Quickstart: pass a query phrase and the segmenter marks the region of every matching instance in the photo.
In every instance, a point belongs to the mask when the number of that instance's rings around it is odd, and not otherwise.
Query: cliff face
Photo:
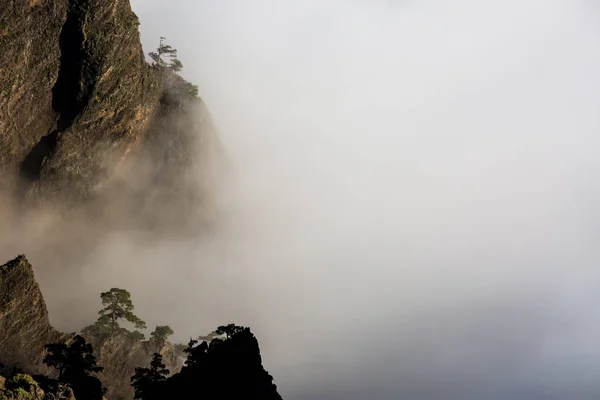
[[[220,149],[210,117],[201,100],[196,97],[193,86],[175,74],[170,74],[145,62],[138,30],[138,20],[127,0],[0,0],[0,171],[0,215],[5,223],[0,229],[2,254],[14,254],[15,247],[44,262],[39,277],[70,272],[79,267],[105,233],[117,230],[155,233],[166,226],[171,238],[178,232],[196,232],[209,224],[213,214],[209,203],[214,188],[209,164]],[[59,332],[50,325],[47,310],[30,264],[22,256],[0,267],[0,362],[9,365],[18,364],[31,374],[51,374],[42,362],[45,353],[44,344],[66,340],[74,335]],[[153,343],[136,341],[126,336],[117,336],[101,341],[92,342],[99,365],[106,367],[99,377],[109,388],[109,399],[131,395],[130,379],[135,367],[147,365],[153,352],[160,352],[168,368],[175,372],[182,365],[171,344],[158,348]],[[35,229],[23,229],[23,237],[14,233],[21,227],[21,216],[41,205],[49,221],[38,238],[37,227],[43,224],[33,212]],[[60,293],[63,284],[52,281]]]
[[[178,371],[183,366],[183,361],[176,352],[173,346],[169,343],[160,346],[148,341],[135,340],[123,335],[119,335],[100,341],[96,341],[92,338],[87,338],[93,346],[95,355],[98,361],[98,365],[103,366],[104,370],[98,374],[99,379],[106,385],[107,389],[106,397],[111,400],[130,399],[133,395],[130,379],[134,374],[136,367],[146,367],[150,362],[152,355],[156,352],[160,353],[167,368],[174,372]]]
[[[0,267],[0,339],[0,362],[7,366],[17,364],[28,368],[31,373],[47,374],[49,371],[42,363],[45,353],[44,344],[58,342],[70,336],[59,332],[52,327],[49,322],[47,309],[39,287],[35,280],[32,268],[24,256],[20,256]]]
[[[216,214],[213,197],[215,184],[210,165],[219,149],[210,117],[195,88],[176,74],[152,66],[145,61],[138,30],[138,20],[127,0],[0,0],[0,159],[0,219],[10,222],[0,227],[0,256],[7,257],[24,252],[33,259],[42,260],[44,269],[78,269],[108,231],[132,231],[146,237],[188,235],[205,231]],[[38,218],[49,220],[44,230],[48,231],[41,240],[33,240],[31,235],[38,235]],[[43,272],[39,271],[42,284],[46,282]]]
[[[66,18],[68,7],[68,0],[58,0],[44,3],[33,1],[4,1],[0,1],[0,44],[3,50],[0,54],[0,127],[1,140],[0,162],[4,168],[16,169],[42,137],[50,133],[56,119],[56,113],[53,108],[53,96],[52,89],[59,75],[61,52],[58,39]]]
[[[0,54],[0,164],[5,176],[19,177],[21,194],[38,199],[51,196],[67,202],[78,202],[88,197],[95,186],[110,174],[111,168],[105,161],[110,154],[117,158],[127,152],[144,135],[158,107],[162,89],[160,76],[145,62],[138,33],[138,21],[127,0],[0,0],[0,45],[3,50]],[[4,185],[15,185],[14,180]]]
[[[45,355],[44,344],[61,342],[73,337],[75,333],[67,334],[59,332],[52,327],[49,321],[45,303],[33,273],[32,267],[24,256],[20,256],[0,267],[0,339],[0,362],[7,367],[17,364],[27,373],[34,374],[52,375],[54,371],[46,367],[42,362]],[[88,340],[93,346],[98,365],[103,366],[104,370],[98,376],[108,389],[106,397],[110,399],[130,398],[133,392],[130,383],[130,377],[135,373],[135,367],[146,367],[155,351],[163,355],[163,361],[171,371],[176,372],[182,367],[182,361],[170,343],[159,346],[147,341],[139,341],[120,334],[101,341]]]

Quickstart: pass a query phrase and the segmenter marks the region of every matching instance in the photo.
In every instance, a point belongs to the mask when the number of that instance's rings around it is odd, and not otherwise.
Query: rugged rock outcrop
[[[168,379],[158,396],[149,396],[149,400],[171,398],[177,399],[186,398],[189,393],[198,393],[202,396],[226,399],[241,399],[282,400],[272,377],[263,366],[258,341],[249,328],[231,324],[219,328],[217,333],[224,333],[226,338],[215,338],[209,343],[203,342],[189,349],[190,356],[181,371]]]
[[[23,367],[27,367],[28,372],[36,374],[47,374],[51,371],[42,362],[45,352],[44,344],[57,342],[67,339],[69,335],[59,332],[52,327],[49,322],[47,309],[39,287],[35,280],[33,270],[25,257],[21,255],[0,267],[0,362],[7,366],[18,364]]]
[[[42,197],[57,196],[70,203],[84,200],[93,188],[110,173],[110,166],[103,162],[109,154],[122,155],[145,133],[158,107],[161,94],[161,78],[145,61],[138,33],[138,21],[127,0],[0,0],[0,87],[0,167],[9,172],[18,173],[25,182],[24,193],[39,193]]]
[[[0,267],[0,362],[7,367],[17,365],[29,374],[53,375],[54,372],[42,363],[45,354],[44,344],[65,341],[73,337],[75,333],[67,334],[59,332],[51,326],[43,297],[35,280],[32,268],[25,256],[22,255]],[[161,346],[147,341],[138,341],[124,335],[120,335],[101,340],[88,339],[94,348],[94,354],[97,358],[98,364],[105,368],[98,376],[108,389],[107,399],[131,398],[130,377],[135,373],[135,367],[146,366],[149,362],[153,353],[158,352],[163,355],[163,360],[171,371],[177,372],[182,365],[182,360],[170,343],[165,343]]]
[[[178,233],[207,229],[213,214],[210,201],[214,180],[211,174],[212,159],[220,149],[211,119],[195,88],[179,76],[148,64],[145,60],[139,36],[138,20],[127,0],[0,0],[0,171],[0,215],[5,223],[0,232],[3,238],[15,237],[18,245],[1,243],[2,254],[13,254],[15,247],[45,262],[41,268],[65,273],[79,267],[103,235],[116,230],[152,233],[165,227],[171,239]],[[43,363],[45,344],[62,341],[74,336],[54,330],[48,319],[48,313],[30,264],[23,255],[0,267],[0,361],[8,366],[18,364],[29,374],[53,374]],[[115,399],[131,395],[129,380],[136,366],[146,366],[153,352],[159,351],[171,372],[176,372],[182,364],[172,345],[161,346],[148,342],[136,341],[127,336],[115,336],[104,340],[89,338],[100,365],[106,367],[99,377],[109,387],[108,398]],[[41,205],[44,213],[32,213],[35,229],[23,228],[23,233],[15,234],[22,227],[20,217]],[[38,214],[49,218],[38,244]]]
[[[176,373],[183,366],[183,356],[177,352],[172,344],[167,342],[160,346],[149,341],[138,341],[124,335],[118,335],[99,341],[92,338],[87,338],[92,345],[99,364],[105,368],[98,376],[108,389],[106,397],[112,400],[127,399],[132,398],[133,392],[131,385],[130,378],[134,375],[136,367],[146,367],[149,363],[153,353],[157,352],[162,355],[163,361],[169,370]]]
[[[4,240],[0,244],[0,255],[7,257],[23,252],[36,260],[44,260],[44,269],[78,269],[107,232],[128,231],[152,240],[165,237],[175,240],[208,231],[216,217],[213,159],[220,149],[211,119],[195,87],[176,74],[145,61],[138,30],[138,20],[128,0],[0,0],[0,160],[0,219],[7,222],[0,230]],[[42,284],[47,284],[43,274],[39,271]]]

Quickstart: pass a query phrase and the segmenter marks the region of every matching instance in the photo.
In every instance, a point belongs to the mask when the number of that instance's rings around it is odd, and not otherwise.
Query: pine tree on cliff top
[[[155,52],[148,53],[150,57],[154,63],[153,65],[168,69],[174,72],[179,72],[182,70],[183,66],[181,62],[177,57],[177,50],[172,47],[171,45],[165,44],[166,37],[161,37],[160,39],[159,46]],[[165,61],[165,58],[169,59],[169,62]]]
[[[112,288],[110,291],[101,293],[102,305],[105,307],[98,312],[99,316],[98,320],[92,325],[85,328],[81,332],[88,335],[95,336],[99,334],[113,334],[123,330],[119,325],[119,321],[123,320],[132,323],[138,329],[145,329],[147,324],[133,313],[134,306],[132,302],[130,293],[126,289]]]
[[[168,337],[172,335],[173,335],[174,331],[167,325],[163,326],[156,326],[155,330],[150,335],[151,339],[158,343],[159,343],[167,341]]]
[[[145,329],[147,324],[133,313],[134,306],[132,302],[130,293],[126,289],[112,288],[110,291],[101,293],[101,297],[104,308],[98,312],[100,316],[98,320],[101,324],[106,325],[115,330],[119,328],[118,321],[123,320],[130,322],[138,329]]]
[[[135,392],[134,399],[152,400],[161,398],[163,385],[167,378],[170,372],[162,361],[162,356],[158,353],[154,353],[150,364],[149,368],[135,368],[135,373],[131,378],[131,382]]]

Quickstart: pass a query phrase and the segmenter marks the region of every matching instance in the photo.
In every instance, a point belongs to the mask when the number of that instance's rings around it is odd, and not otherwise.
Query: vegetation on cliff
[[[71,389],[79,400],[107,398],[113,400],[134,396],[138,399],[186,398],[183,394],[188,391],[208,393],[215,391],[223,398],[251,397],[261,399],[280,399],[271,375],[263,369],[258,342],[249,328],[232,324],[219,327],[209,335],[190,341],[187,346],[174,346],[165,340],[174,332],[168,325],[159,325],[152,332],[148,341],[133,338],[130,333],[119,326],[120,321],[132,320],[142,322],[134,313],[134,307],[129,292],[123,289],[115,288],[101,294],[103,306],[99,313],[99,321],[105,324],[99,337],[92,334],[63,334],[54,330],[49,323],[44,301],[29,264],[24,256],[20,256],[0,267],[0,333],[3,339],[0,343],[0,359],[7,367],[0,366],[0,373],[13,383],[0,387],[0,400],[30,400],[25,394],[40,389],[38,398],[46,400],[71,399]],[[31,374],[30,386],[25,385],[23,378],[16,375],[25,373]],[[185,363],[178,360],[185,357]]]
[[[130,334],[133,338],[143,339],[144,335],[139,331],[130,332],[124,328],[120,327],[119,323],[120,319],[130,323],[136,328],[141,329],[146,329],[146,323],[133,313],[134,308],[130,293],[126,290],[118,288],[112,288],[110,291],[101,293],[102,304],[104,307],[98,312],[99,318],[94,324],[87,327],[82,330],[82,334],[97,337],[103,337],[113,335],[120,332]]]
[[[11,374],[8,378],[0,377],[0,400],[34,400],[46,398],[46,393],[41,389],[39,384],[30,376],[19,371]]]
[[[155,52],[149,52],[149,56],[152,60],[152,67],[163,75],[163,81],[164,89],[162,101],[163,107],[169,108],[169,106],[181,106],[184,101],[192,101],[198,99],[198,86],[192,84],[181,77],[178,73],[183,70],[183,65],[177,57],[177,49],[165,43],[166,38],[161,36],[159,45]]]
[[[155,330],[150,334],[150,339],[158,343],[162,343],[167,341],[168,337],[174,334],[174,332],[169,326],[165,325],[166,326],[156,326]]]
[[[43,361],[49,366],[55,368],[58,372],[58,383],[64,384],[72,388],[76,398],[79,400],[101,400],[106,391],[95,374],[102,371],[104,368],[97,365],[96,358],[93,354],[92,346],[80,335],[77,335],[67,343],[54,343],[46,345],[47,354]]]
[[[277,391],[277,387],[273,382],[273,377],[263,368],[258,341],[249,328],[232,324],[218,328],[216,332],[226,336],[212,339],[210,342],[204,341],[191,340],[186,350],[187,359],[181,371],[168,378],[158,392],[163,394],[164,398],[184,398],[186,394],[200,387],[206,393],[215,393],[220,398],[228,399],[251,398],[267,400],[282,400]],[[148,399],[157,399],[161,397],[151,397]]]
[[[136,374],[131,378],[136,400],[156,400],[170,398],[184,398],[190,393],[205,393],[217,398],[230,399],[250,398],[265,400],[281,400],[272,376],[263,368],[258,343],[255,337],[247,327],[232,324],[218,328],[217,332],[227,335],[223,338],[214,338],[211,342],[191,340],[185,350],[187,358],[181,371],[169,377],[170,371],[165,368],[160,354],[155,353],[148,368],[136,368]]]
[[[162,39],[155,52],[150,53],[151,63],[145,61],[139,37],[138,20],[127,0],[64,0],[20,2],[0,0],[0,42],[3,47],[0,65],[0,190],[19,206],[6,214],[17,217],[42,206],[75,216],[52,232],[62,232],[45,241],[54,257],[45,258],[63,268],[78,264],[98,240],[93,233],[81,238],[68,227],[100,221],[102,226],[137,228],[144,232],[167,226],[170,235],[189,226],[195,231],[206,227],[193,217],[199,206],[212,197],[188,172],[193,163],[218,147],[210,115],[198,95],[198,88],[179,75],[183,67],[176,50]],[[170,344],[167,340],[174,332],[168,325],[157,325],[146,342],[144,333],[124,328],[146,329],[146,323],[135,314],[130,293],[117,287],[101,294],[102,306],[97,321],[82,330],[81,335],[59,332],[50,325],[46,306],[32,268],[23,255],[0,266],[0,358],[9,368],[0,367],[0,400],[58,399],[99,400],[105,395],[109,400],[136,397],[144,400],[162,392],[166,398],[176,398],[200,382],[208,393],[222,385],[234,385],[245,397],[278,398],[271,377],[262,367],[257,341],[247,328],[233,326],[221,327],[203,341],[191,341],[188,346]],[[137,173],[133,179],[114,173],[125,165]],[[221,397],[230,398],[238,393],[224,388]],[[62,253],[77,254],[66,261]],[[201,135],[204,152],[197,150]]]
[[[182,369],[173,375],[163,362],[161,353],[155,352],[147,367],[136,367],[134,375],[130,378],[135,400],[159,400],[173,398],[186,398],[190,393],[205,394],[224,399],[250,398],[264,400],[281,400],[272,376],[263,368],[258,343],[255,337],[247,327],[230,324],[219,328],[215,331],[225,336],[207,341],[190,340],[185,351],[187,358]],[[0,388],[0,400],[48,400],[71,399],[73,394],[77,400],[102,400],[107,391],[97,376],[104,368],[97,365],[92,346],[81,336],[77,335],[66,342],[46,344],[47,353],[43,363],[57,370],[57,379],[42,375],[30,376],[19,370],[10,374],[8,379],[2,377]]]

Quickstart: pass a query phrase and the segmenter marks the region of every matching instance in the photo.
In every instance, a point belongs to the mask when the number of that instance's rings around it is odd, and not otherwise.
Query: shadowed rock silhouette
[[[45,364],[56,369],[59,373],[58,380],[60,383],[67,384],[72,388],[76,398],[80,400],[102,400],[103,396],[105,392],[99,379],[92,374],[100,372],[104,369],[97,365],[92,346],[81,336],[77,334],[70,343],[55,343],[46,345],[48,353],[44,360]]]
[[[186,398],[191,393],[198,394],[194,397],[202,398],[204,394],[221,399],[244,399],[281,400],[272,376],[263,368],[258,341],[249,328],[231,324],[220,328],[215,332],[226,337],[200,342],[191,340],[186,350],[187,360],[180,372],[164,380],[165,372],[159,356],[155,355],[150,368],[139,368],[131,379],[136,390],[136,399],[145,400],[155,400],[167,398]]]

